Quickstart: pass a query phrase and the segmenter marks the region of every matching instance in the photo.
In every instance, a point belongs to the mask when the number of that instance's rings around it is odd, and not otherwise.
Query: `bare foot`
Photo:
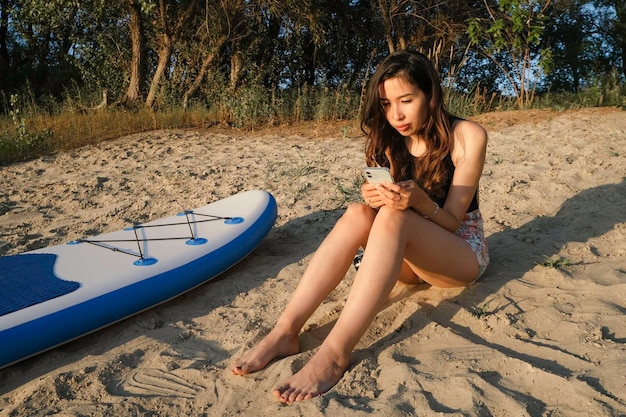
[[[276,358],[285,357],[299,353],[300,349],[298,337],[297,335],[286,334],[274,328],[260,343],[233,363],[231,370],[235,375],[245,375],[265,368],[269,362]]]
[[[310,399],[326,392],[339,382],[348,367],[349,361],[341,358],[329,349],[324,349],[323,345],[319,350],[304,367],[281,386],[274,389],[273,394],[283,403],[289,404]]]

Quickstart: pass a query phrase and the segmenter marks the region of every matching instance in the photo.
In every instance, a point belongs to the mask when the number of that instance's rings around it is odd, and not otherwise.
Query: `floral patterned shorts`
[[[479,266],[478,274],[475,280],[477,280],[485,271],[489,263],[488,243],[484,235],[484,230],[482,217],[479,210],[475,210],[466,214],[457,231],[456,234],[463,238],[471,247],[477,258]]]

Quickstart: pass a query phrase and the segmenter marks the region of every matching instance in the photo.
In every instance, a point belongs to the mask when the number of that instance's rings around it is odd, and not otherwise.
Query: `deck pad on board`
[[[0,257],[0,316],[8,314],[46,301],[72,292],[80,287],[79,283],[60,279],[54,273],[53,269],[57,256],[53,254],[20,254],[11,256]]]

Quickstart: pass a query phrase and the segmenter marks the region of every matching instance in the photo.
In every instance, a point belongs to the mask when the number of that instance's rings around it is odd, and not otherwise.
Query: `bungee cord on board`
[[[134,232],[134,239],[97,239],[81,238],[68,243],[73,244],[88,243],[106,249],[139,258],[135,263],[137,265],[150,265],[156,263],[157,259],[145,257],[140,244],[147,242],[157,241],[186,240],[188,245],[198,245],[206,243],[208,239],[196,237],[192,225],[196,224],[222,220],[227,224],[237,224],[243,222],[243,219],[238,217],[226,217],[213,215],[209,214],[197,213],[192,210],[186,210],[177,214],[180,216],[185,215],[186,222],[169,223],[149,225],[143,224],[136,224],[123,230]],[[169,227],[187,225],[191,236],[160,237],[146,238],[140,238],[137,231],[141,229]],[[108,243],[122,243],[125,242],[137,242],[138,255],[130,250],[108,245]],[[201,217],[208,217],[200,220],[190,218],[190,214]]]

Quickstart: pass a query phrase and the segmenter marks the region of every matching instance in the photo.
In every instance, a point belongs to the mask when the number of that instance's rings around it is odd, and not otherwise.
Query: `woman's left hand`
[[[413,206],[415,202],[411,200],[417,197],[416,191],[420,190],[416,183],[412,180],[408,180],[392,184],[378,184],[376,187],[379,193],[382,203],[387,206],[400,210],[405,210]]]

